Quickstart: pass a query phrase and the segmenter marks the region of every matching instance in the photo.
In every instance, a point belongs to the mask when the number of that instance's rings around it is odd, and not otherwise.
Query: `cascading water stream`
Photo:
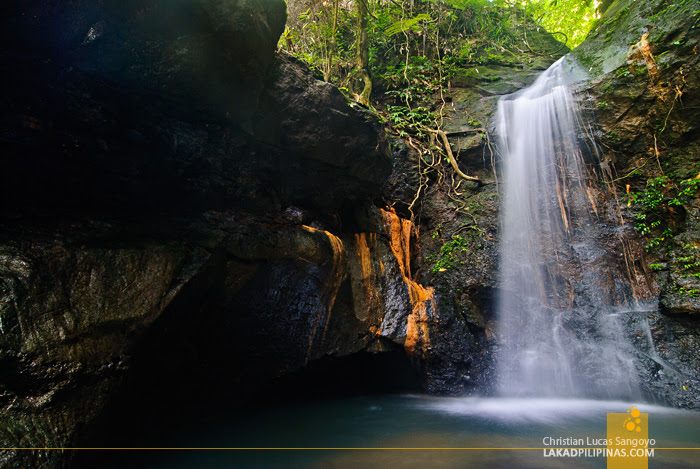
[[[499,393],[505,396],[539,396],[636,398],[639,394],[632,354],[614,309],[601,292],[596,262],[606,254],[591,238],[593,208],[590,184],[578,140],[583,128],[574,97],[566,85],[564,60],[560,59],[525,90],[502,98],[498,104],[497,122],[503,155],[503,186],[502,241],[500,267],[501,288],[497,306],[500,326],[500,345],[497,362]]]

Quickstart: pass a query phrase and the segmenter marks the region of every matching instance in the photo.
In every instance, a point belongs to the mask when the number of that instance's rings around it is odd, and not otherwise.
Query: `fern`
[[[384,32],[386,36],[391,36],[405,31],[409,29],[421,21],[431,19],[430,15],[426,14],[420,14],[415,17],[411,19],[405,20],[400,20],[388,26]]]

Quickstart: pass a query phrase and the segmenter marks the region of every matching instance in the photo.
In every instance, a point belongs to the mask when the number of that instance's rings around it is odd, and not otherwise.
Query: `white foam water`
[[[553,398],[480,398],[476,397],[456,398],[443,397],[432,399],[423,397],[424,408],[449,414],[481,418],[499,422],[516,424],[523,423],[535,423],[551,425],[562,424],[572,420],[579,422],[586,421],[596,422],[605,420],[607,413],[614,413],[624,412],[633,406],[638,408],[641,412],[648,413],[658,416],[663,415],[667,417],[693,415],[684,410],[641,403],[633,403],[622,401]]]

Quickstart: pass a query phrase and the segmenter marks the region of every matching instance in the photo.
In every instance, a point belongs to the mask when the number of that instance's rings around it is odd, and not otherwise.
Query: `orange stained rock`
[[[365,306],[365,312],[366,316],[358,318],[365,320],[372,317],[372,311],[379,308],[379,294],[375,285],[376,280],[373,274],[372,261],[372,257],[370,245],[374,246],[376,243],[376,234],[358,233],[355,237],[356,251],[359,258],[362,274],[362,283],[364,292]]]
[[[649,32],[642,34],[641,40],[629,48],[627,58],[628,62],[637,61],[642,61],[646,64],[649,74],[652,79],[652,84],[655,84],[660,77],[656,62],[651,51],[648,40]]]
[[[329,232],[324,230],[319,230],[309,226],[302,225],[303,229],[310,233],[322,233],[327,237],[333,253],[332,263],[330,271],[324,282],[324,287],[321,300],[322,309],[317,313],[319,317],[317,317],[309,337],[309,343],[307,349],[306,360],[308,360],[321,318],[320,316],[325,316],[321,337],[322,341],[325,338],[330,320],[330,316],[341,285],[345,277],[344,266],[344,247],[341,239]]]
[[[413,226],[410,220],[400,219],[394,209],[382,210],[386,230],[390,238],[390,245],[393,252],[398,261],[404,281],[407,285],[412,306],[412,313],[407,317],[405,349],[409,354],[413,354],[418,346],[424,350],[430,347],[429,330],[429,320],[427,312],[427,306],[429,301],[434,311],[434,291],[432,287],[425,288],[412,279],[410,267],[410,239]]]
[[[372,270],[371,261],[371,255],[367,239],[367,233],[359,233],[355,235],[356,241],[357,254],[360,258],[360,263],[361,265],[363,282],[367,285],[367,281],[371,281]],[[370,234],[370,238],[375,235]]]
[[[406,339],[404,345],[405,350],[411,355],[415,353],[417,347],[425,350],[430,347],[429,328],[429,319],[427,315],[427,303],[423,301],[418,303],[413,303],[413,312],[408,316],[406,326]],[[429,290],[431,294],[430,301],[433,302],[432,293],[432,288]]]
[[[586,186],[586,190],[587,196],[595,213],[596,216],[598,216],[598,212],[594,196],[589,186]],[[629,185],[627,185],[627,193],[629,193]]]
[[[404,347],[408,354],[411,355],[415,352],[415,349],[418,344],[420,340],[420,330],[417,324],[417,316],[414,314],[410,314],[407,319],[406,328],[406,339],[404,345]]]
[[[387,210],[382,210],[383,218],[385,225],[385,229],[390,237],[390,246],[399,263],[400,268],[404,276],[409,278],[411,277],[410,268],[410,238],[413,225],[410,220],[400,219],[392,207]]]

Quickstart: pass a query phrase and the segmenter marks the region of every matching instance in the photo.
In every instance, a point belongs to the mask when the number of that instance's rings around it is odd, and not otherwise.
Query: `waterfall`
[[[638,398],[639,392],[630,343],[626,340],[616,310],[601,289],[599,262],[607,253],[594,240],[595,206],[590,179],[585,166],[579,140],[585,129],[574,98],[566,83],[565,63],[563,57],[541,75],[530,87],[500,99],[496,116],[503,164],[500,277],[500,291],[497,301],[500,346],[497,354],[498,392],[505,396],[603,397]]]

